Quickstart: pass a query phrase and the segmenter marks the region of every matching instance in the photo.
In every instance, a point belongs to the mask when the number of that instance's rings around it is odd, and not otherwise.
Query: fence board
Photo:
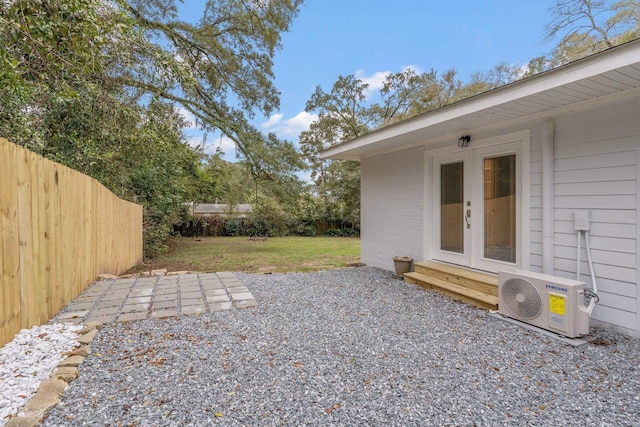
[[[34,279],[35,271],[34,265],[35,261],[34,256],[34,243],[32,221],[32,203],[31,154],[25,150],[17,150],[17,184],[18,206],[18,232],[20,251],[19,250],[20,281],[21,287],[20,296],[36,293],[36,284]],[[27,328],[33,319],[29,312],[21,314],[21,328]]]
[[[0,220],[2,224],[2,286],[4,295],[2,319],[6,337],[13,336],[12,331],[19,331],[21,327],[20,308],[21,303],[20,298],[19,260],[18,211],[17,160],[17,147],[13,145],[2,146],[2,164],[0,180],[3,184],[2,189],[2,199]]]
[[[120,199],[92,178],[53,162],[0,138],[0,262],[0,347],[11,340],[20,329],[46,322],[71,300],[75,298],[101,273],[118,274],[140,262],[142,258],[142,207]]]

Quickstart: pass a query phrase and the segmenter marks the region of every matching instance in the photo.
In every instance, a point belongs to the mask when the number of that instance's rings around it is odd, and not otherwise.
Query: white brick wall
[[[573,226],[573,215],[575,211],[589,211],[591,215],[591,245],[594,269],[597,278],[600,301],[591,318],[630,330],[640,331],[638,292],[638,189],[638,150],[640,146],[640,128],[638,100],[630,100],[619,104],[586,112],[567,115],[555,119],[555,161],[554,266],[556,275],[575,279],[577,235]],[[590,285],[591,281],[583,239],[581,259],[581,279]]]
[[[394,267],[392,257],[397,256],[410,256],[416,261],[423,261],[424,156],[422,147],[365,159],[361,163],[362,182],[361,205],[361,225],[362,231],[361,248],[361,260],[369,266],[373,266],[393,271]]]

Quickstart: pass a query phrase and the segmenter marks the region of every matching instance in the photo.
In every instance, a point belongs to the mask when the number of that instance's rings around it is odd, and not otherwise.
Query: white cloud
[[[310,114],[306,111],[302,111],[295,116],[287,120],[283,120],[284,116],[283,114],[276,114],[272,116],[260,126],[267,132],[273,132],[280,137],[286,138],[291,137],[297,138],[302,131],[308,130],[311,123],[316,120],[318,116],[315,114]]]
[[[190,123],[189,125],[182,129],[196,129],[196,119],[194,115],[191,112],[184,108],[180,107],[181,108],[177,108],[178,113],[181,114],[184,119]]]
[[[262,128],[267,129],[277,126],[281,123],[284,116],[283,114],[274,114],[264,123],[262,124]]]
[[[401,67],[401,71],[404,72],[408,70],[412,70],[418,75],[422,73],[422,71],[420,67],[416,65],[411,64],[409,65],[408,65]]]
[[[211,154],[217,152],[215,151],[219,149],[225,153],[229,154],[234,152],[236,148],[235,142],[231,139],[225,136],[218,135],[217,137],[213,137],[213,139],[210,135],[206,145],[206,151]]]
[[[391,73],[390,71],[380,71],[376,72],[368,77],[363,69],[359,69],[354,73],[356,79],[360,80],[364,83],[369,85],[367,89],[367,97],[371,96],[382,88],[386,79]]]
[[[196,149],[202,147],[202,142],[203,140],[202,135],[198,135],[200,136],[189,136],[185,138],[187,142],[191,147]]]

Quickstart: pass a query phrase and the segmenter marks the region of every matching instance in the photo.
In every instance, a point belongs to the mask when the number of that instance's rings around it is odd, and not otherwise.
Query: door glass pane
[[[447,164],[441,164],[441,187],[440,191],[441,199],[441,228],[440,232],[441,240],[441,249],[444,250],[459,253],[463,253],[464,243],[463,233],[464,229],[463,220],[463,162]]]
[[[484,163],[484,258],[514,263],[516,263],[516,155],[509,155],[492,158],[485,158]]]

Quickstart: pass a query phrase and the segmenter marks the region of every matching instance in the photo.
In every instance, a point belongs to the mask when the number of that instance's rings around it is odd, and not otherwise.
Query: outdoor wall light
[[[468,135],[464,135],[458,139],[458,144],[456,145],[460,148],[462,148],[467,147],[470,141],[470,136]]]

